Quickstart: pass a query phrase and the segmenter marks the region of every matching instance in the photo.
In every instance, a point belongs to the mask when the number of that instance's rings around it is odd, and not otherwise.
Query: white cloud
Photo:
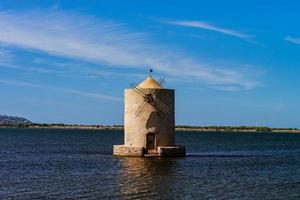
[[[226,86],[238,88],[239,90],[248,89],[253,89],[258,83],[241,70],[230,70],[231,66],[223,67],[218,67],[213,64],[209,64],[201,62],[197,59],[187,56],[173,48],[168,48],[147,39],[149,34],[130,31],[123,25],[115,22],[104,22],[92,17],[87,17],[76,13],[54,12],[34,12],[19,14],[11,12],[0,12],[0,43],[32,50],[37,50],[58,56],[78,59],[96,63],[105,64],[111,67],[136,68],[143,68],[150,66],[157,71],[165,74],[171,77],[175,77],[179,80],[184,79],[194,79],[213,87],[218,86]],[[210,29],[245,38],[249,37],[240,33],[229,30],[206,25]]]
[[[181,26],[183,26],[197,28],[208,30],[221,33],[224,34],[229,35],[240,38],[245,39],[252,39],[252,36],[247,34],[242,33],[238,31],[230,29],[219,27],[206,22],[200,21],[183,21],[177,20],[179,21],[174,20],[176,21],[163,21],[164,23],[176,25]]]
[[[285,39],[286,41],[297,44],[300,44],[300,38],[294,38],[290,36],[287,36]]]
[[[26,82],[9,80],[1,80],[0,78],[0,84],[12,85],[16,86],[25,87],[36,88],[45,90],[52,90],[57,92],[67,93],[81,96],[86,97],[99,99],[103,100],[122,101],[122,99],[115,97],[107,95],[96,93],[89,92],[66,88],[56,87],[47,86],[43,85],[35,84]]]

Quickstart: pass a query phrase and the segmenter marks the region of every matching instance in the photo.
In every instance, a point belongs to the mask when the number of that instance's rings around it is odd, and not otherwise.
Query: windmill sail
[[[156,109],[158,111],[160,111],[164,113],[170,113],[170,108],[162,102],[162,101],[158,99],[157,95],[162,88],[165,83],[165,81],[164,79],[160,79],[158,82],[154,81],[152,81],[153,87],[152,86],[151,90],[147,90],[134,83],[131,83],[130,85],[133,90],[144,98],[144,101],[139,107],[135,113],[136,117],[141,117],[142,115],[149,105],[150,105]]]

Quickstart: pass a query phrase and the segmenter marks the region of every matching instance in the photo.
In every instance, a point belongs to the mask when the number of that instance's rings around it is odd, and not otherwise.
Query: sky
[[[300,1],[249,0],[245,1],[154,0],[67,0],[63,1],[15,0],[0,0],[0,114],[25,117],[33,122],[50,123],[87,124],[123,124],[123,100],[124,90],[131,82],[140,83],[146,78],[150,67],[154,70],[153,76],[157,79],[165,78],[166,83],[165,87],[175,89],[176,95],[176,124],[187,125],[240,125],[300,128],[300,78]]]

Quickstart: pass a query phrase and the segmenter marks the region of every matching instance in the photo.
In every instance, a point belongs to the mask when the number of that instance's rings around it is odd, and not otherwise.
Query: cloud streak
[[[251,35],[245,34],[235,30],[219,27],[206,22],[200,21],[183,21],[177,20],[179,21],[174,20],[176,21],[164,21],[164,23],[171,24],[179,26],[182,26],[196,28],[212,31],[236,37],[244,39],[249,39],[247,40],[253,39]]]
[[[85,91],[76,90],[74,89],[64,88],[58,87],[60,88],[48,86],[30,83],[26,82],[10,80],[6,80],[0,79],[0,84],[10,85],[23,87],[36,88],[46,90],[51,90],[66,93],[77,95],[85,97],[99,99],[103,100],[118,101],[122,101],[122,99],[115,97],[107,95],[96,93],[89,92]]]
[[[300,38],[296,38],[289,36],[288,35],[285,39],[285,41],[286,41],[296,44],[300,45]]]
[[[77,13],[59,12],[39,12],[35,11],[26,13],[0,12],[0,43],[31,50],[35,50],[45,52],[52,55],[91,62],[108,66],[114,68],[131,68],[142,69],[147,66],[151,66],[157,71],[171,77],[176,77],[178,80],[183,79],[193,79],[213,87],[218,86],[233,87],[239,90],[246,90],[251,89],[257,86],[257,82],[247,75],[247,73],[241,70],[237,70],[227,69],[232,66],[219,67],[214,64],[204,63],[177,50],[170,48],[149,40],[148,34],[131,31],[122,24],[114,22],[102,21],[93,17],[83,16]],[[218,28],[208,24],[196,25],[204,28],[247,39],[249,36],[231,30]]]

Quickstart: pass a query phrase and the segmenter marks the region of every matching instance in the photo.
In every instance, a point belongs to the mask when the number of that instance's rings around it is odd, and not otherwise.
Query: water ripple
[[[152,199],[300,199],[300,135],[259,134],[245,133],[241,134],[183,133],[177,135],[177,143],[187,146],[188,155],[184,158],[117,158],[112,156],[112,144],[121,144],[123,133],[93,132],[78,130],[52,130],[44,131],[25,129],[8,130],[0,129],[0,199]]]

